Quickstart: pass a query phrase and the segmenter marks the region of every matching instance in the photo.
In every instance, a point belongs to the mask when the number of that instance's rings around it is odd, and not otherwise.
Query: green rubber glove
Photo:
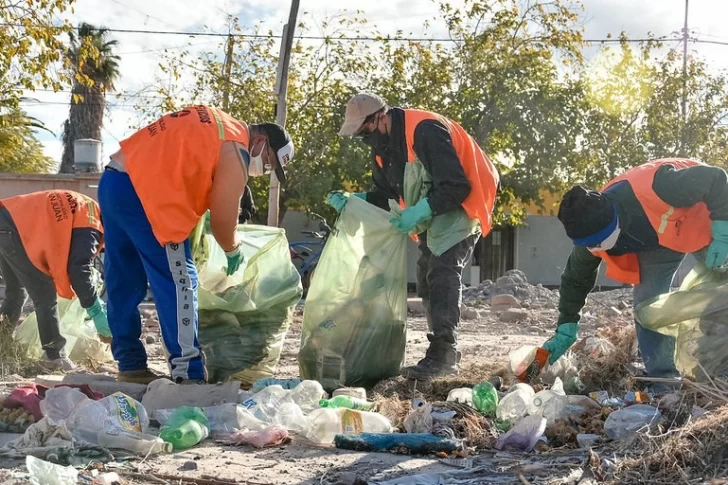
[[[392,213],[389,218],[390,222],[399,232],[407,234],[418,225],[431,219],[432,217],[432,211],[427,198],[422,198],[418,203],[411,207],[405,209],[399,214]]]
[[[728,221],[713,220],[711,228],[713,239],[708,249],[706,256],[705,264],[708,269],[715,270],[724,269],[726,264],[728,261]]]
[[[578,330],[578,323],[563,323],[558,326],[557,333],[540,347],[549,352],[549,364],[553,364],[576,342]]]
[[[240,267],[244,260],[244,256],[240,248],[240,243],[235,248],[230,251],[226,251],[225,255],[227,259],[227,263],[226,274],[229,276],[235,273]]]
[[[93,321],[99,335],[106,338],[111,338],[112,336],[108,322],[106,311],[102,302],[98,297],[93,305],[86,310],[87,314]]]
[[[341,213],[343,210],[350,196],[354,196],[363,200],[366,201],[367,196],[366,193],[350,193],[339,191],[333,191],[328,194],[327,197],[326,203],[331,206],[335,209],[337,213]]]

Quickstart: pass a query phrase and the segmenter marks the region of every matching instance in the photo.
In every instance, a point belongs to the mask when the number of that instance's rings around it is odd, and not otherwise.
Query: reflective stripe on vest
[[[177,112],[168,114],[120,143],[124,155],[126,168],[136,192],[140,199],[155,236],[160,244],[181,243],[188,237],[197,223],[209,208],[213,180],[222,144],[226,141],[232,141],[242,144],[247,150],[249,143],[248,126],[217,109],[204,106],[191,106]]]
[[[17,228],[26,253],[34,266],[53,280],[58,294],[64,298],[71,299],[75,296],[68,273],[68,260],[71,248],[72,230],[78,228],[92,228],[103,234],[103,230],[99,216],[99,205],[92,199],[75,191],[53,190],[22,195],[1,200],[2,204],[10,214]],[[103,240],[98,250],[103,247]]]
[[[404,109],[405,119],[405,134],[408,153],[408,162],[413,163],[417,158],[414,148],[416,127],[422,122],[428,120],[435,120],[441,122],[449,131],[453,145],[471,187],[471,192],[461,205],[470,219],[478,219],[484,236],[490,232],[492,225],[492,216],[499,180],[499,175],[495,167],[475,141],[458,123],[431,112],[409,109]]]
[[[709,245],[711,241],[711,223],[710,214],[704,201],[687,208],[676,208],[666,203],[659,198],[652,188],[655,174],[660,167],[667,164],[672,165],[678,170],[694,166],[705,165],[700,162],[686,159],[658,159],[631,169],[607,184],[602,191],[622,181],[629,183],[636,197],[657,234],[660,246],[682,253],[692,253],[700,250]],[[605,261],[607,268],[607,276],[621,282],[631,284],[640,284],[640,277],[637,254],[629,254],[621,256],[611,256],[603,251],[593,253]]]

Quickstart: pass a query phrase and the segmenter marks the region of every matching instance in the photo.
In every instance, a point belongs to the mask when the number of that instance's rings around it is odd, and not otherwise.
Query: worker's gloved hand
[[[724,269],[726,264],[728,263],[728,221],[716,220],[712,222],[712,235],[713,239],[708,249],[706,256],[705,264],[707,268],[714,270]]]
[[[98,297],[93,305],[86,310],[87,314],[93,321],[99,335],[101,336],[103,341],[108,341],[112,336],[103,302]]]
[[[549,364],[553,364],[576,342],[578,330],[578,323],[561,323],[558,327],[555,335],[541,346],[541,347],[549,352]]]
[[[427,198],[423,198],[418,203],[411,207],[405,209],[399,214],[391,213],[389,220],[390,222],[399,232],[407,234],[418,225],[424,222],[429,221],[432,217],[432,211]]]
[[[244,256],[243,255],[240,246],[239,242],[232,251],[226,251],[225,255],[227,259],[227,263],[226,274],[229,276],[233,274],[237,271],[244,260]]]
[[[337,213],[341,213],[343,210],[348,200],[348,197],[354,196],[363,200],[366,201],[366,193],[350,193],[339,191],[331,191],[327,196],[326,203],[331,206],[335,209]]]

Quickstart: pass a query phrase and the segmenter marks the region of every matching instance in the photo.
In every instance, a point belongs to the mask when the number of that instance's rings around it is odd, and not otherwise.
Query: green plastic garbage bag
[[[318,380],[328,392],[343,386],[370,387],[379,381],[398,374],[405,357],[407,301],[406,260],[407,236],[399,233],[389,224],[388,213],[358,198],[351,197],[339,218],[322,254],[312,281],[305,307],[299,363],[301,378]]]
[[[240,269],[230,277],[225,274],[226,260],[224,252],[210,235],[206,235],[209,248],[206,264],[198,269],[199,275],[198,301],[199,311],[199,341],[205,355],[208,375],[211,382],[233,379],[248,385],[261,378],[271,377],[274,373],[283,348],[283,344],[292,316],[292,311],[302,294],[300,276],[291,261],[284,229],[253,225],[239,225],[238,236],[242,243],[241,249],[246,259]]]
[[[699,262],[685,279],[678,291],[661,295],[643,303],[636,309],[637,321],[644,327],[676,338],[675,361],[678,370],[685,376],[699,380],[705,380],[709,377],[728,376],[728,274],[711,271]]]
[[[100,341],[93,321],[89,318],[77,298],[70,300],[58,297],[58,309],[60,320],[60,330],[66,341],[65,352],[72,361],[76,362],[93,361],[97,363],[112,362],[113,358],[109,345]],[[43,352],[41,346],[38,330],[37,317],[34,311],[22,321],[14,331],[14,338],[20,343],[28,347],[29,357],[40,358]]]

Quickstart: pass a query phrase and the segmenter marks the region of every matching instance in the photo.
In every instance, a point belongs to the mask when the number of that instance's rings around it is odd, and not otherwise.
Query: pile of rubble
[[[463,302],[471,307],[484,304],[490,304],[493,297],[501,295],[510,295],[517,299],[522,307],[529,308],[555,308],[558,303],[559,294],[557,290],[551,290],[544,287],[540,284],[535,286],[529,283],[525,274],[521,270],[514,269],[508,271],[494,282],[486,280],[478,285],[467,288],[463,291]]]

